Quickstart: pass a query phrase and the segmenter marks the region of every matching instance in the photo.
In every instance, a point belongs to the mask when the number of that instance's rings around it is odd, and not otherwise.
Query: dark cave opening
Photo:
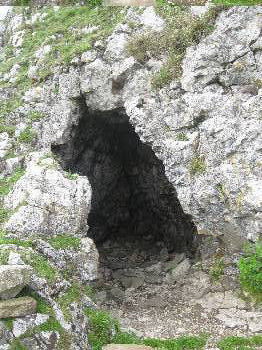
[[[70,141],[62,145],[53,145],[52,150],[59,158],[64,169],[78,174],[87,176],[92,187],[92,205],[87,221],[89,228],[87,235],[95,240],[98,248],[105,241],[109,239],[114,241],[147,242],[151,247],[156,242],[164,242],[168,252],[192,252],[193,240],[195,227],[189,216],[184,213],[178,200],[174,189],[165,176],[163,163],[156,156],[150,146],[141,142],[123,109],[111,111],[94,111],[87,108],[83,100],[80,105],[81,116],[78,124],[72,129]]]

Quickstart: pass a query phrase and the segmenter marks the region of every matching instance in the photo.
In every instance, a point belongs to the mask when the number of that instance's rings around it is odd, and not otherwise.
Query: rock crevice
[[[77,173],[88,177],[92,188],[92,194],[91,209],[88,217],[89,235],[97,242],[105,240],[108,236],[112,236],[116,239],[121,236],[132,237],[136,238],[150,235],[165,241],[169,251],[192,250],[194,225],[189,216],[184,213],[177,198],[175,190],[166,178],[163,164],[155,155],[150,146],[141,142],[123,109],[117,109],[110,111],[96,111],[88,109],[82,99],[80,117],[78,125],[73,128],[71,139],[64,144],[51,147],[53,152],[59,156],[63,168],[72,173]]]

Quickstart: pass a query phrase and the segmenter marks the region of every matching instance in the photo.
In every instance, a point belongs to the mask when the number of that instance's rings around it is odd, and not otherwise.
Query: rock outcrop
[[[32,273],[32,269],[30,266],[22,265],[0,265],[0,299],[7,299],[15,297],[23,288],[29,284]]]
[[[175,250],[177,237],[184,237],[185,246],[191,246],[196,233],[206,236],[221,236],[225,246],[237,251],[245,239],[256,241],[262,234],[261,136],[262,62],[261,29],[262,6],[247,7],[233,7],[223,11],[218,15],[213,31],[193,46],[187,48],[182,64],[182,76],[173,80],[166,86],[158,90],[152,89],[151,76],[160,68],[166,57],[156,59],[150,56],[143,64],[127,52],[127,43],[135,36],[147,31],[155,36],[165,29],[165,21],[157,15],[152,7],[140,10],[128,9],[110,15],[110,25],[99,32],[104,23],[86,23],[80,28],[70,27],[78,46],[72,49],[68,43],[54,67],[48,62],[59,57],[57,41],[64,35],[55,31],[47,38],[35,38],[39,44],[34,52],[30,52],[32,33],[41,24],[48,25],[53,14],[58,21],[61,9],[56,8],[47,13],[44,8],[35,13],[8,14],[9,25],[2,32],[4,46],[0,53],[7,66],[1,66],[0,109],[1,204],[0,215],[2,229],[0,251],[0,275],[6,269],[25,271],[28,264],[34,269],[29,282],[25,275],[2,289],[16,292],[28,283],[26,310],[8,301],[2,301],[0,305],[6,317],[16,317],[31,311],[35,314],[13,322],[12,332],[0,323],[0,347],[13,342],[31,326],[35,332],[18,340],[30,349],[62,349],[83,350],[89,348],[87,335],[88,321],[85,309],[96,307],[88,295],[88,284],[97,278],[98,253],[94,242],[88,236],[89,214],[96,203],[91,181],[99,177],[107,195],[100,201],[105,206],[111,206],[118,184],[121,189],[120,201],[114,201],[112,223],[119,213],[122,217],[127,202],[122,199],[137,180],[137,187],[147,195],[147,203],[171,203],[168,198],[172,194],[174,206],[170,206],[167,211],[168,218],[179,217],[175,226],[170,226],[166,235],[173,243],[171,250]],[[92,136],[92,128],[87,128],[80,134],[78,128],[85,115],[124,115],[139,140],[151,149],[162,168],[151,162],[149,172],[143,172],[144,180],[140,181],[137,171],[148,167],[119,168],[126,173],[116,179],[130,180],[125,194],[121,183],[112,185],[102,169],[109,169],[113,157],[105,157],[109,146],[113,149],[118,135],[113,132],[112,140],[104,144]],[[102,160],[89,169],[91,175],[76,174],[74,167],[83,155],[90,160],[98,157]],[[217,317],[229,323],[230,316],[226,310]],[[56,325],[55,329],[44,331],[37,327],[42,324],[50,328],[50,322]],[[189,260],[184,260],[181,270],[185,274],[190,266]],[[32,297],[36,297],[42,310],[38,312]],[[98,221],[103,227],[107,222],[103,215]],[[145,165],[148,160],[144,153],[141,157]],[[92,139],[92,147],[84,147]],[[168,188],[159,186],[168,183]],[[13,299],[16,304],[22,299]],[[84,41],[82,35],[89,35]]]

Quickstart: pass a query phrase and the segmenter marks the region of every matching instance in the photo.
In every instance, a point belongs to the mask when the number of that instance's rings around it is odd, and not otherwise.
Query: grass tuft
[[[200,17],[194,17],[191,13],[189,8],[160,2],[157,6],[157,13],[165,19],[166,25],[164,29],[160,32],[155,32],[149,31],[145,33],[134,36],[128,43],[126,47],[127,53],[137,59],[140,63],[144,63],[151,58],[166,60],[162,67],[152,77],[152,87],[158,89],[164,86],[174,79],[178,78],[182,72],[181,64],[187,48],[188,47],[199,42],[201,38],[211,32],[213,28],[217,14],[221,11],[221,7],[214,7],[209,9],[206,14]]]
[[[195,156],[191,161],[189,171],[191,175],[196,175],[205,173],[206,167],[205,161],[203,156]]]
[[[7,195],[10,191],[13,185],[23,176],[25,172],[24,168],[20,167],[17,167],[10,176],[0,179],[0,196],[2,196]]]
[[[71,249],[78,250],[80,246],[80,238],[74,237],[67,235],[57,235],[57,236],[50,238],[48,241],[53,248],[58,249]]]
[[[256,347],[258,347],[262,346],[262,335],[253,335],[255,336],[248,337],[244,337],[232,336],[226,337],[219,341],[217,345],[220,350],[255,350]]]
[[[262,302],[262,243],[261,241],[254,245],[249,245],[245,250],[245,255],[239,260],[238,266],[240,273],[240,282],[242,289],[250,293],[258,302]]]
[[[34,131],[32,129],[32,125],[28,126],[19,134],[18,139],[19,142],[24,143],[30,144],[34,139],[36,135]]]
[[[215,282],[219,280],[222,275],[224,275],[225,263],[223,258],[216,258],[209,271],[209,275],[210,275],[212,281]]]

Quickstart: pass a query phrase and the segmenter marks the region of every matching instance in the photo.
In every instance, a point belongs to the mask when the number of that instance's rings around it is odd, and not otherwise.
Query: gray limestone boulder
[[[79,176],[70,178],[70,174],[63,173],[54,159],[42,152],[38,153],[37,152],[30,155],[26,170],[24,175],[15,185],[13,189],[5,198],[5,207],[12,210],[16,209],[14,213],[5,224],[6,230],[24,238],[31,234],[42,235],[52,235],[63,234],[67,232],[71,234],[78,233],[85,233],[87,230],[86,219],[90,210],[91,196],[91,189],[88,178]]]
[[[27,265],[0,265],[0,299],[5,299],[14,298],[25,286],[29,284],[32,273],[32,268]]]

